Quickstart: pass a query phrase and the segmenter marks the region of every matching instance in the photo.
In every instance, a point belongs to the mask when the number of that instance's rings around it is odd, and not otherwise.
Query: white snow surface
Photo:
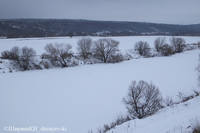
[[[95,130],[105,124],[109,123],[113,120],[120,114],[125,114],[126,110],[124,105],[122,102],[122,98],[126,96],[128,91],[128,87],[133,80],[144,80],[153,83],[159,87],[164,98],[169,96],[176,100],[179,92],[189,95],[193,93],[193,89],[197,89],[197,74],[196,69],[198,62],[199,50],[193,50],[167,57],[141,58],[114,64],[105,64],[85,65],[62,69],[38,70],[22,72],[6,73],[0,73],[0,132],[5,132],[2,127],[9,126],[17,126],[26,127],[31,126],[62,127],[66,127],[68,133],[86,133],[91,129]],[[74,38],[63,37],[59,38],[54,38],[4,39],[0,39],[0,52],[11,48],[16,45],[21,47],[26,46],[34,48],[40,55],[44,50],[44,46],[48,43],[71,43],[76,50],[76,43],[81,37],[72,37]],[[148,41],[151,45],[157,36],[149,37],[111,37],[114,39],[120,41],[120,49],[125,50],[132,48],[135,42],[141,40]],[[151,118],[156,122],[157,116],[159,120],[165,119],[159,117],[159,114],[163,114],[162,117],[172,114],[174,115],[180,113],[175,112],[181,108],[184,108],[186,112],[199,111],[200,106],[195,107],[193,111],[192,110],[192,102],[191,105],[191,109],[181,105],[176,109],[174,114],[172,109],[167,109],[161,112],[169,112],[169,113],[159,113],[154,117],[145,119],[145,123],[152,122]],[[200,37],[184,37],[187,42],[195,42],[200,41]],[[139,128],[149,129],[153,124],[148,127],[148,123],[144,125],[142,121],[138,128],[138,133],[143,133]],[[124,133],[123,126],[115,131],[118,133]],[[92,37],[93,41],[102,37]],[[155,131],[164,131],[162,125],[160,130],[152,130]],[[173,118],[178,120],[183,117],[182,116]],[[171,130],[171,124],[167,129]],[[184,120],[191,117],[185,117]]]
[[[76,53],[77,44],[78,40],[82,38],[84,38],[80,36],[76,36],[78,37],[71,37],[73,38],[67,37],[55,37],[37,38],[30,38],[4,39],[0,39],[0,52],[5,51],[3,50],[8,50],[15,46],[23,47],[24,46],[30,47],[35,49],[38,55],[40,55],[44,52],[44,48],[46,44],[53,43],[58,43],[71,44],[73,48],[73,49]],[[91,37],[93,41],[94,41],[101,38],[111,38],[116,40],[120,42],[120,44],[119,46],[122,51],[126,51],[133,48],[135,43],[139,41],[148,41],[153,48],[153,43],[156,38],[159,37],[163,37],[161,36],[121,36],[119,37]],[[200,41],[200,37],[192,37],[182,36],[184,37],[181,37],[185,39],[187,43],[195,43]],[[166,36],[167,41],[169,41],[170,36]]]
[[[104,124],[109,123],[117,117],[117,115],[126,113],[125,105],[122,102],[122,98],[128,93],[128,87],[132,80],[144,80],[153,83],[159,87],[163,97],[169,96],[176,99],[179,91],[189,96],[197,86],[197,73],[195,69],[198,63],[199,50],[193,50],[167,57],[141,58],[114,64],[106,64],[84,65],[75,67],[60,69],[40,70],[20,72],[0,74],[0,132],[6,126],[10,125],[21,126],[36,126],[59,127],[63,126],[67,128],[67,132],[72,133],[86,133],[91,129],[96,129],[100,127]],[[177,109],[181,111],[181,108],[185,108],[186,112],[190,112],[193,113],[192,109],[188,110],[184,106]],[[178,122],[181,118],[185,120],[187,118],[178,117],[173,118]],[[147,124],[141,125],[140,128],[150,128]],[[155,122],[159,116],[159,114],[152,118]],[[145,121],[144,123],[152,122],[151,118],[147,118],[147,122]],[[196,106],[193,110],[198,111],[200,106]],[[173,110],[168,110],[174,116],[180,112],[173,114]],[[167,113],[166,116],[168,122],[169,120]],[[157,131],[166,131],[161,129]]]
[[[152,133],[192,133],[193,126],[199,122],[200,118],[200,97],[197,97],[187,102],[165,108],[153,115],[143,119],[138,119],[132,120],[121,125],[107,132],[108,133],[147,133],[145,132]]]

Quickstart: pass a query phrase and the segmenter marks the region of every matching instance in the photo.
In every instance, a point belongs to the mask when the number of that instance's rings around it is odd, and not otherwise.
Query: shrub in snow
[[[185,45],[187,46],[184,48],[185,51],[197,49],[199,48],[197,44],[198,43],[190,43]]]
[[[197,42],[197,45],[199,49],[200,47],[200,42]]]
[[[118,53],[114,55],[111,55],[109,59],[109,63],[115,63],[120,62],[124,60],[124,56],[120,53]]]
[[[48,60],[44,59],[42,59],[40,63],[41,67],[46,68],[44,69],[48,69],[52,67],[50,62]],[[43,57],[42,56],[42,58],[43,58]]]
[[[124,60],[129,60],[134,58],[135,56],[135,54],[134,49],[130,49],[126,51],[124,55]]]
[[[18,58],[19,58],[20,55],[18,54],[20,54],[19,51],[20,51],[19,48],[20,47],[13,47],[10,51],[8,50],[4,51],[1,53],[1,57],[4,59],[15,60]]]
[[[137,118],[141,119],[142,118],[153,114],[159,110],[161,107],[162,109],[162,97],[159,90],[155,85],[147,83],[148,82],[143,81],[139,81],[138,83],[135,81],[133,81],[130,86],[129,89],[127,97],[126,96],[123,100],[125,104],[129,114],[131,118]]]
[[[71,61],[73,54],[71,50],[72,46],[68,44],[47,44],[45,47],[46,53],[42,54],[42,59],[47,59],[53,66],[64,67],[68,67],[71,63]]]
[[[163,56],[169,56],[173,54],[174,54],[174,51],[173,47],[167,44],[164,44],[164,46],[163,44],[161,48],[160,46],[160,54]]]
[[[89,59],[92,54],[92,39],[90,38],[83,38],[79,40],[77,45],[78,45],[77,49],[79,53],[80,57],[82,57],[85,61],[85,59]]]
[[[170,44],[169,46],[166,42],[166,38],[164,37],[158,37],[154,42],[154,46],[156,51],[159,55],[166,56],[168,56],[174,54],[174,49]]]
[[[182,38],[172,37],[170,40],[172,46],[173,46],[175,54],[176,53],[178,53],[183,52],[183,51],[186,46],[186,44],[184,43],[186,43],[184,39]]]
[[[121,55],[118,47],[119,43],[119,42],[112,39],[107,39],[107,38],[105,39],[100,39],[96,41],[93,48],[93,52],[94,58],[95,58],[105,63],[111,63],[118,62],[124,59],[120,58],[123,56]]]
[[[131,117],[125,116],[120,115],[120,116],[117,117],[114,121],[109,124],[104,124],[103,128],[99,128],[98,131],[98,132],[105,133],[110,130],[116,127],[117,126],[122,124],[132,119],[129,118]]]
[[[195,119],[192,124],[192,131],[193,129],[192,133],[200,133],[200,123],[198,119]]]
[[[135,50],[140,56],[149,57],[151,56],[151,49],[148,43],[149,42],[139,41],[138,43],[137,41],[134,48]]]
[[[162,46],[166,44],[166,38],[164,37],[160,37],[156,38],[156,40],[154,42],[154,46],[155,50],[159,53],[161,52],[161,48],[164,47]]]
[[[36,69],[40,69],[40,66],[36,64],[36,51],[31,48],[25,47],[21,48],[17,47],[13,47],[10,51],[6,51],[2,52],[2,56],[6,59],[10,59],[11,61],[11,65],[16,69],[24,71],[27,70]]]
[[[1,52],[1,58],[4,59],[10,59],[10,51],[6,50],[6,51]]]
[[[193,90],[194,94],[194,96],[200,96],[200,91],[196,90]]]
[[[174,104],[174,102],[172,98],[168,97],[164,100],[165,106],[170,106]]]
[[[19,52],[19,56],[18,60],[15,60],[15,64],[20,67],[20,69],[24,70],[39,69],[40,69],[40,66],[35,63],[36,61],[36,51],[31,48],[25,47],[23,47]]]
[[[188,95],[187,96],[181,92],[179,92],[177,96],[178,96],[179,100],[180,101],[173,103],[176,104],[183,103],[192,99],[200,95],[200,92],[197,90],[193,90],[194,94]]]
[[[192,133],[200,133],[200,125],[194,129]]]

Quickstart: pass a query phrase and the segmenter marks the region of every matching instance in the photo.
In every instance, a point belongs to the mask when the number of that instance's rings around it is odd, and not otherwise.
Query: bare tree
[[[156,40],[154,42],[154,46],[157,52],[160,53],[162,48],[162,46],[166,44],[166,38],[164,37],[160,37],[156,38]]]
[[[105,63],[109,62],[113,62],[113,58],[116,57],[118,57],[120,53],[119,48],[118,49],[119,42],[111,39],[100,39],[96,41],[93,49],[94,57],[104,62]]]
[[[71,50],[72,46],[68,44],[64,45],[66,44],[48,44],[45,46],[46,54],[45,52],[42,56],[43,59],[48,59],[52,64],[53,65],[55,66],[68,67],[68,63],[72,62],[71,61],[71,57],[72,59],[73,54]]]
[[[136,42],[135,47],[135,51],[137,51],[139,55],[143,56],[148,57],[151,55],[151,49],[148,43],[149,42],[140,41],[138,42]]]
[[[141,119],[142,118],[153,114],[159,110],[161,107],[162,109],[162,97],[159,90],[155,85],[151,84],[148,83],[144,81],[139,81],[137,84],[136,81],[133,81],[130,86],[129,89],[129,91],[127,97],[123,99],[129,114],[131,118],[137,118]]]
[[[92,47],[91,49],[92,43],[92,39],[90,38],[83,38],[78,41],[78,45],[77,49],[80,55],[83,59],[88,59],[92,54]]]
[[[35,62],[36,52],[36,51],[31,48],[25,47],[24,46],[21,50],[21,55],[18,57],[20,57],[18,63],[21,69],[22,67],[24,71],[25,70],[29,70],[33,68],[30,67],[34,67],[31,65],[37,65],[33,62]]]
[[[35,62],[36,62],[36,58],[35,60],[36,55],[36,51],[31,48],[25,47],[21,48],[17,47],[13,47],[10,51],[6,51],[2,52],[2,56],[7,59],[11,60],[11,64],[17,69],[25,71],[26,70],[36,69],[34,68],[37,66]]]
[[[186,41],[182,38],[172,37],[170,40],[171,44],[173,47],[175,52],[178,53],[182,52],[186,46],[185,42],[186,44]]]

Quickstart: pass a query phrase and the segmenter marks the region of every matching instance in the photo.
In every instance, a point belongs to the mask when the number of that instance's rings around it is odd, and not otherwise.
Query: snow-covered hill
[[[56,19],[3,19],[5,20],[0,19],[0,36],[11,37],[17,37],[15,38],[24,37],[35,37],[58,36],[74,36],[95,35],[99,35],[108,36],[106,35],[115,36],[119,36],[140,35],[184,35],[195,36],[200,35],[200,26],[199,24],[189,25],[159,24],[155,23],[139,22],[116,21],[96,21],[90,20]]]
[[[200,97],[197,97],[187,102],[165,108],[161,110],[155,114],[149,117],[140,120],[138,119],[127,122],[107,132],[108,133],[143,133],[147,132],[152,133],[192,133],[193,126],[199,122],[200,118]]]
[[[150,82],[152,82],[159,87],[161,92],[164,97],[170,96],[174,99],[178,99],[177,95],[180,91],[186,95],[190,95],[197,86],[197,73],[195,69],[198,63],[199,50],[193,50],[167,57],[141,58],[141,59],[126,61],[115,64],[105,64],[87,65],[61,69],[42,70],[10,73],[0,74],[0,131],[3,132],[3,127],[11,125],[18,126],[29,126],[66,127],[68,133],[87,133],[88,130],[97,128],[102,126],[103,124],[111,122],[117,115],[127,113],[121,99],[127,94],[129,85],[132,80],[144,80]],[[166,122],[170,122],[171,117],[167,118],[169,114],[175,117],[172,120],[174,123],[180,119],[186,120],[189,117],[188,121],[194,117],[193,115],[187,115],[191,113],[195,115],[200,108],[199,103],[198,104],[199,98],[189,102],[188,106],[182,105],[173,108],[169,108],[162,111],[155,115],[155,117],[150,117],[141,121],[136,121],[137,130],[143,130],[146,128],[148,132],[154,125],[151,120],[156,121],[157,118],[160,121],[166,118]],[[172,127],[173,123],[169,123],[169,126],[166,125],[166,130],[160,125],[157,126],[158,130],[151,130],[160,132],[171,131],[176,125]],[[122,133],[126,127],[127,122],[125,125],[114,130],[118,133]],[[163,122],[156,122],[159,124],[166,124]],[[130,131],[133,130],[132,125],[132,121]],[[177,122],[178,127],[181,123]],[[176,117],[174,115],[181,113]],[[149,127],[146,123],[150,123]],[[182,128],[185,128],[184,123]]]

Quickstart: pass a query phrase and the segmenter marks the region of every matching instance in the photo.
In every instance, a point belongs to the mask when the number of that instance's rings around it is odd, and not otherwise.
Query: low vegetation
[[[190,133],[200,133],[200,122],[198,118],[195,118],[194,121],[193,119],[190,127],[192,128],[192,132]]]
[[[199,124],[194,127],[193,128],[193,132],[191,133],[200,133],[200,124],[198,123]]]
[[[183,52],[183,51],[186,46],[186,41],[182,38],[181,38],[177,37],[179,38],[173,37],[170,39],[170,41],[175,53],[179,53]]]
[[[11,60],[11,65],[15,68],[22,71],[30,70],[38,68],[38,69],[40,68],[37,64],[36,55],[36,51],[31,48],[25,47],[20,48],[18,47],[13,47],[11,50],[2,52],[2,57],[3,59],[7,59]]]
[[[165,46],[166,42],[166,38],[164,37],[158,37],[154,42],[154,46],[156,51],[159,53],[161,53],[161,50],[164,44]]]
[[[121,115],[117,117],[114,121],[109,124],[104,124],[104,126],[103,127],[98,129],[97,132],[100,133],[105,133],[110,130],[116,127],[117,126],[118,126],[132,119],[128,116],[125,116]]]
[[[190,44],[186,44],[186,42],[183,38],[175,37],[170,38],[170,44],[168,44],[165,37],[158,37],[154,42],[154,48],[151,48],[147,41],[140,41],[135,44],[133,49],[129,50],[133,52],[123,54],[119,49],[119,42],[115,40],[109,38],[105,38],[94,41],[90,38],[86,37],[81,39],[77,43],[77,53],[73,53],[71,44],[47,44],[45,47],[45,52],[41,55],[36,55],[36,51],[34,49],[25,47],[21,48],[17,47],[14,47],[10,50],[3,51],[1,54],[1,58],[10,60],[13,69],[23,71],[37,69],[46,69],[54,67],[62,67],[60,68],[75,66],[81,64],[109,63],[115,63],[135,58],[135,54],[143,57],[164,56],[168,56],[185,51],[186,50],[190,50],[200,48],[200,42]]]

